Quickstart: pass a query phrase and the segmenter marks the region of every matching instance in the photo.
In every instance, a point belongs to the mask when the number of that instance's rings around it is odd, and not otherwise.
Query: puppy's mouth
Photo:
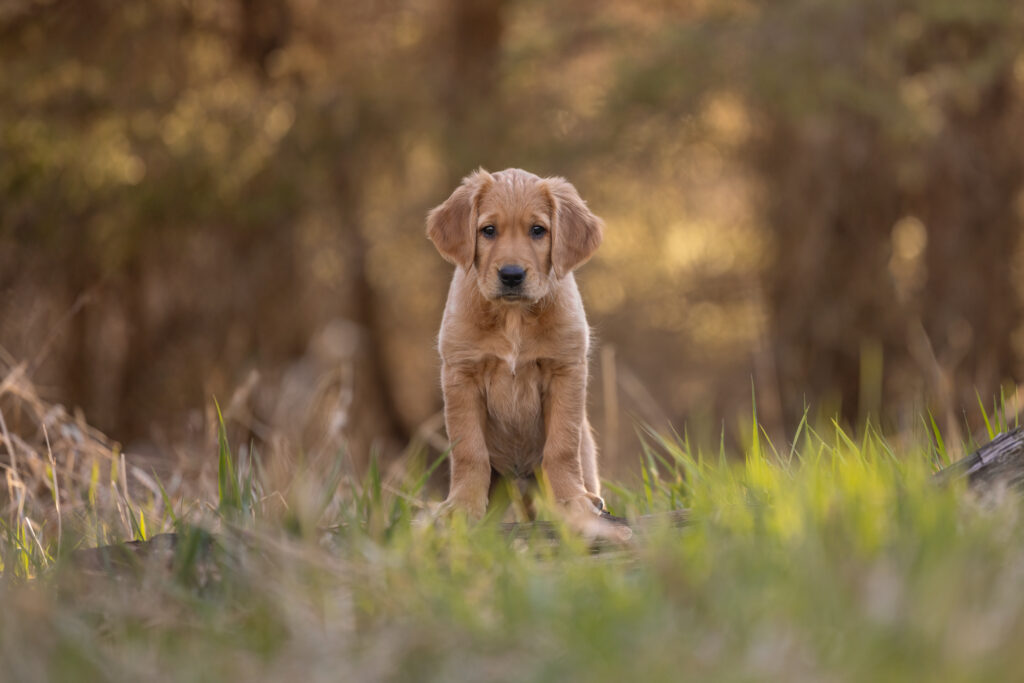
[[[528,287],[526,282],[515,286],[499,283],[490,282],[487,287],[481,287],[481,291],[488,300],[498,303],[513,304],[531,304],[535,302],[540,298],[532,286]]]

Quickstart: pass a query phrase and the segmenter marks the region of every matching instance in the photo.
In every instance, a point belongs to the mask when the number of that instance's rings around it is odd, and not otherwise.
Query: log
[[[1024,426],[999,435],[964,458],[936,472],[932,478],[937,484],[946,485],[954,481],[966,479],[969,489],[979,493],[1010,488],[1024,491]],[[136,541],[73,551],[71,555],[72,566],[95,571],[115,571],[139,567],[140,563],[156,558],[169,564],[173,559],[179,539],[176,533],[157,535],[148,541]],[[642,537],[657,528],[687,526],[693,519],[686,508],[667,512],[640,516],[630,521],[603,513],[602,517],[608,524],[630,528],[635,536]],[[560,536],[560,526],[550,520],[501,524],[502,533],[511,540],[558,542]],[[213,538],[207,535],[199,540],[198,551],[205,556],[209,554]],[[616,544],[606,539],[596,538],[590,540],[596,551]]]
[[[121,574],[133,573],[156,564],[171,570],[182,539],[179,533],[164,533],[155,536],[146,541],[133,541],[91,548],[78,549],[71,552],[69,558],[71,567],[89,572]],[[659,527],[681,527],[687,525],[691,519],[688,510],[682,509],[662,513],[639,516],[631,522],[603,512],[602,518],[614,527],[631,530],[634,535],[641,537]],[[562,533],[558,524],[550,521],[517,522],[500,524],[501,532],[510,540],[558,542]],[[209,562],[216,538],[207,532],[197,529],[187,536],[190,540],[187,552],[198,554],[201,564]],[[597,536],[588,540],[595,551],[622,545],[608,537]]]
[[[639,516],[631,521],[624,518],[613,516],[607,513],[602,513],[602,519],[614,526],[621,526],[632,530],[635,535],[642,536],[657,528],[664,527],[673,527],[677,528],[685,526],[691,522],[690,510],[680,509],[667,512]],[[511,539],[518,539],[529,540],[533,539],[556,540],[560,537],[560,526],[554,522],[546,521],[502,523],[501,527],[504,535]]]
[[[200,565],[209,564],[214,546],[214,538],[210,533],[198,528],[193,528],[184,534],[174,533],[164,533],[153,536],[147,540],[138,540],[91,548],[82,548],[72,551],[68,558],[71,567],[89,572],[121,575],[136,573],[151,566],[161,566],[168,570],[173,570],[176,558],[180,553],[198,560]]]
[[[947,484],[953,481],[966,479],[969,488],[976,492],[989,491],[1004,488],[1024,489],[1024,427],[1019,427],[998,435],[991,441],[967,456],[935,473],[934,478],[939,484]]]
[[[92,571],[124,570],[137,567],[156,558],[169,565],[173,560],[179,537],[176,533],[162,533],[154,536],[145,541],[137,540],[93,548],[77,549],[70,554],[71,564],[77,568]]]

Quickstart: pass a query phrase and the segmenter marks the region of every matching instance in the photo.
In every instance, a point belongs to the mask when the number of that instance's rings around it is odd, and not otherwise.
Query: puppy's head
[[[468,176],[446,201],[428,214],[427,234],[444,258],[475,275],[480,292],[489,299],[513,302],[532,302],[547,296],[553,284],[590,258],[602,240],[603,222],[590,211],[573,186],[562,178],[542,178],[516,168],[491,174],[481,169]]]

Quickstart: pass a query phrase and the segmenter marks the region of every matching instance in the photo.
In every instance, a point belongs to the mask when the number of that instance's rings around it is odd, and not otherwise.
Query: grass
[[[559,543],[508,538],[495,523],[434,525],[422,522],[426,464],[401,483],[388,482],[375,464],[361,481],[352,481],[342,459],[275,482],[255,457],[239,458],[220,431],[215,499],[168,493],[162,482],[132,494],[121,457],[74,469],[88,474],[72,479],[57,457],[39,479],[50,487],[19,486],[0,534],[0,679],[13,681],[436,680],[442,681],[853,680],[1014,680],[1024,671],[1024,532],[1015,495],[978,504],[960,486],[938,487],[930,479],[944,448],[924,419],[920,436],[892,445],[869,427],[856,437],[833,423],[817,429],[803,421],[790,447],[769,442],[754,420],[742,454],[695,447],[686,436],[644,434],[638,484],[606,487],[612,511],[629,517],[687,507],[694,521],[683,529],[654,527],[629,547],[594,554],[581,539],[565,533]],[[181,535],[177,549],[142,559],[119,571],[84,571],[68,552],[78,546],[150,536],[173,529]],[[52,493],[62,498],[59,526]]]

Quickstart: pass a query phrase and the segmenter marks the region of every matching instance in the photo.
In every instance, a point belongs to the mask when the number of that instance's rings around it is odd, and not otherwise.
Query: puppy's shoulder
[[[460,359],[472,358],[478,355],[480,345],[483,340],[484,332],[481,328],[480,321],[485,312],[481,310],[479,299],[473,290],[473,283],[461,269],[457,269],[453,277],[449,290],[438,338],[438,348],[443,359],[447,362],[455,362]]]

